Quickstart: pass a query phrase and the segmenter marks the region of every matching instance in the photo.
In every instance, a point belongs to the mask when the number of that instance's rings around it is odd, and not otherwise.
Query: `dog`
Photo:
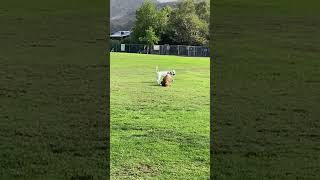
[[[162,86],[166,87],[170,86],[173,80],[173,79],[171,74],[167,74],[163,79],[161,83]]]
[[[177,75],[176,74],[175,70],[169,71],[158,71],[158,66],[156,66],[156,79],[158,84],[161,85],[161,78],[165,77],[168,73],[169,75],[170,73],[172,81],[174,81],[173,78],[173,76]]]

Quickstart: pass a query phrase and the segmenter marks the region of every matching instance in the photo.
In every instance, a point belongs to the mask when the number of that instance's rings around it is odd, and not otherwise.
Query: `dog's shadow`
[[[146,84],[149,86],[161,86],[155,83],[157,82],[155,82],[146,81],[141,83]]]

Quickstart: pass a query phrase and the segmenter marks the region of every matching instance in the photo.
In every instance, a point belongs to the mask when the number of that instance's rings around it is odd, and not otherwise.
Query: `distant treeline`
[[[203,45],[205,46],[209,44],[209,32],[210,10],[210,4],[209,0],[198,1],[192,0],[184,0],[175,8],[168,6],[157,9],[156,4],[150,0],[146,0],[136,12],[136,19],[133,28],[132,36],[122,40],[122,43],[141,43],[150,45],[159,44],[169,44],[192,45]]]

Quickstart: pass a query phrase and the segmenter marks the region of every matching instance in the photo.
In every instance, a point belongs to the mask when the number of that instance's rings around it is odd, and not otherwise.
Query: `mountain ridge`
[[[125,2],[127,3],[123,3],[123,1],[111,0],[110,5],[111,5],[110,20],[110,28],[111,32],[120,31],[120,30],[127,31],[132,29],[135,19],[135,14],[136,10],[140,7],[144,0],[129,0]],[[155,2],[157,7],[160,8],[167,6],[175,7],[179,0],[164,0],[168,2],[153,0],[151,1]]]

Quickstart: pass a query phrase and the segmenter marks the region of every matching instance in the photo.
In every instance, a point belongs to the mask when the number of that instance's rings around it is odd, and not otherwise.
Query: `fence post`
[[[189,56],[190,56],[189,51],[190,51],[189,46],[186,46],[187,51],[188,55]]]
[[[125,44],[125,51],[123,52],[132,53],[139,53],[164,55],[168,55],[189,56],[199,57],[198,56],[206,57],[210,56],[210,49],[207,47],[201,46],[197,46],[191,45],[193,46],[181,45],[172,45],[172,50],[169,45],[165,44],[166,45],[156,45],[160,48],[154,51],[154,47],[150,46],[151,45],[137,44]],[[121,48],[121,44],[111,43],[112,47],[108,50],[112,51],[117,52],[122,52]],[[182,52],[180,49],[182,46]],[[171,49],[172,51],[169,50]],[[174,53],[176,52],[177,54]]]

